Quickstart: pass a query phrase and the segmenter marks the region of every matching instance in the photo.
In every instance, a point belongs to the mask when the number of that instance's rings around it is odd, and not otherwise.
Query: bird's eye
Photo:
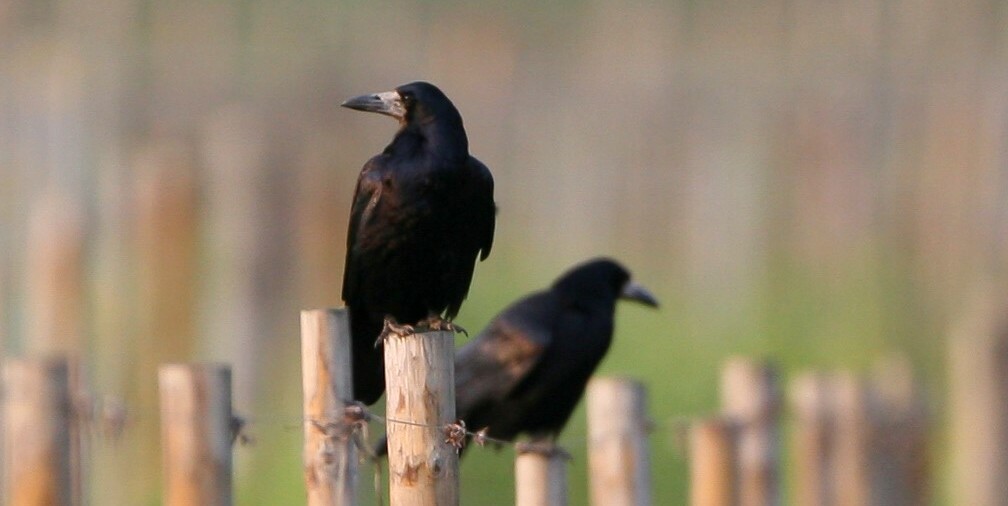
[[[400,96],[402,102],[404,106],[409,107],[414,103],[415,99],[414,94],[407,92],[405,93],[401,93]]]

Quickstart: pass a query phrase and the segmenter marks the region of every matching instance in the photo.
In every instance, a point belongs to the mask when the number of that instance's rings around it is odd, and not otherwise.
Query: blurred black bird
[[[457,329],[451,324],[468,292],[477,257],[485,260],[491,249],[494,233],[496,209],[493,198],[493,179],[487,167],[468,153],[468,142],[461,115],[440,89],[426,82],[413,82],[392,91],[355,97],[341,104],[345,107],[396,117],[401,126],[389,145],[365,164],[358,179],[350,215],[342,295],[350,311],[352,332],[354,399],[372,405],[382,394],[385,387],[382,349],[375,342],[385,332],[412,333],[414,323],[430,329]]]
[[[599,258],[576,266],[557,279],[549,289],[526,296],[499,313],[482,333],[458,351],[455,362],[456,414],[472,432],[485,429],[484,435],[495,439],[511,441],[523,433],[530,436],[535,449],[544,450],[552,446],[555,438],[565,425],[584,391],[590,377],[609,349],[613,335],[615,306],[618,299],[628,299],[657,308],[657,300],[641,285],[633,281],[625,268],[611,259]],[[375,452],[381,456],[387,451],[384,438],[376,445]]]
[[[618,299],[628,299],[657,308],[658,302],[644,287],[632,280],[629,271],[611,259],[596,259],[574,267],[557,279],[549,289],[529,295],[513,304],[500,313],[479,336],[459,350],[456,359],[456,413],[472,431],[487,428],[486,435],[495,439],[512,440],[522,432],[534,440],[553,440],[564,427],[586,387],[588,380],[609,349],[613,336],[615,306]]]

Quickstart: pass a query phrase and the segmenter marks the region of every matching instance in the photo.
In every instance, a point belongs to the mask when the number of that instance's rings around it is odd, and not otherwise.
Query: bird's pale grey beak
[[[390,91],[374,94],[364,95],[352,98],[342,103],[341,105],[351,109],[388,115],[400,120],[404,118],[406,110],[401,97],[397,91]]]
[[[641,285],[631,280],[626,283],[620,295],[620,298],[634,301],[653,307],[658,307],[658,301],[648,290]]]

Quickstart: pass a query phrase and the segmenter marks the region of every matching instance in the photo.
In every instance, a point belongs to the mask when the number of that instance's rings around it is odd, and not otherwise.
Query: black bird
[[[376,347],[376,339],[386,331],[412,333],[414,323],[433,329],[456,329],[451,323],[467,294],[477,258],[485,259],[490,252],[494,233],[496,209],[493,198],[493,179],[487,167],[468,153],[468,142],[461,115],[440,89],[426,82],[413,82],[392,91],[355,97],[343,103],[343,107],[393,116],[401,125],[390,144],[365,164],[358,179],[350,215],[342,295],[350,311],[353,343],[353,378],[355,399],[371,405],[382,395],[385,387],[382,349]]]
[[[532,294],[514,303],[494,318],[486,329],[457,353],[455,365],[457,414],[471,430],[487,429],[485,434],[495,439],[512,440],[521,433],[527,434],[535,441],[552,442],[565,425],[584,391],[590,377],[610,347],[613,333],[615,305],[618,299],[626,299],[657,307],[657,300],[645,288],[633,281],[625,268],[613,260],[601,258],[578,265],[559,277],[549,289]]]
[[[512,304],[496,316],[482,333],[458,351],[455,361],[456,413],[469,430],[485,430],[484,434],[495,439],[511,441],[524,432],[532,438],[532,449],[548,450],[566,423],[583,393],[590,377],[608,350],[612,339],[616,300],[626,299],[657,307],[657,300],[641,285],[633,281],[625,268],[611,259],[598,258],[576,266],[557,279],[549,289],[531,294]],[[373,450],[379,457],[387,452],[386,439],[382,438]]]

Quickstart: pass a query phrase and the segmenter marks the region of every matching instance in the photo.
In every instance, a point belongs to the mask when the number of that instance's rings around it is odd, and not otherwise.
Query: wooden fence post
[[[1008,389],[1008,325],[1008,313],[1001,301],[992,295],[981,297],[952,331],[948,346],[949,363],[950,421],[952,458],[952,504],[976,506],[1000,506],[1008,503],[1008,398],[1005,393]]]
[[[739,498],[741,506],[774,506],[780,504],[779,479],[779,422],[780,390],[775,369],[771,365],[740,357],[727,361],[722,370],[721,385],[722,412],[739,424],[738,450],[740,463],[739,476]]]
[[[734,506],[738,504],[736,450],[737,428],[731,420],[723,417],[716,417],[692,422],[690,438],[690,506]]]
[[[871,444],[872,462],[872,484],[877,486],[872,494],[872,504],[884,504],[888,506],[913,506],[919,504],[930,504],[928,481],[930,462],[927,443],[929,426],[927,405],[922,391],[914,379],[912,367],[906,357],[898,356],[883,361],[878,364],[872,377],[870,398],[876,432]]]
[[[792,380],[789,394],[795,418],[793,432],[793,438],[795,470],[795,504],[806,506],[823,506],[832,504],[833,493],[829,476],[832,476],[834,443],[832,424],[831,386],[828,378],[823,375],[814,373],[803,373]]]
[[[34,353],[79,355],[84,349],[85,320],[83,316],[85,309],[85,243],[86,232],[80,203],[71,196],[58,191],[50,191],[34,204],[30,217],[25,274],[25,348]]]
[[[390,496],[390,506],[453,506],[459,503],[458,453],[446,440],[445,425],[455,422],[454,357],[454,334],[444,331],[434,331],[403,337],[389,337],[383,342],[386,377],[386,403]]]
[[[867,389],[863,381],[850,372],[841,372],[831,376],[833,399],[834,440],[835,444],[833,454],[835,461],[833,479],[834,504],[846,506],[866,506],[874,503],[872,491],[870,443],[873,431],[871,414],[869,411]]]
[[[536,451],[518,451],[515,462],[515,487],[516,506],[567,506],[567,482],[566,469],[568,457],[563,451],[546,452]]]
[[[870,401],[874,404],[876,436],[872,441],[872,483],[878,485],[873,503],[891,506],[910,506],[930,504],[929,472],[931,461],[928,443],[930,425],[928,408],[924,393],[915,380],[911,365],[905,357],[900,356],[882,361],[873,373]]]
[[[650,464],[647,440],[649,423],[646,412],[646,389],[641,383],[629,379],[617,378],[594,378],[588,383],[587,396],[590,489],[591,504],[599,506],[646,506],[651,504]]]
[[[233,421],[231,405],[231,371],[228,366],[218,365],[167,364],[159,367],[164,483],[164,504],[168,506],[185,506],[189,505],[226,506],[232,504],[232,461]]]
[[[306,310],[301,312],[304,436],[303,465],[309,506],[338,505],[353,505],[356,497],[357,456],[351,427],[345,421],[344,414],[345,402],[353,398],[351,367],[351,344],[348,311],[344,309]]]
[[[923,401],[916,395],[908,363],[894,369],[887,368],[870,383],[850,372],[823,374],[805,373],[794,380],[791,391],[795,414],[796,486],[796,503],[813,506],[837,504],[847,506],[883,504],[896,506],[926,504],[928,496],[925,477],[927,468],[926,421]]]
[[[197,335],[197,305],[200,275],[200,197],[191,148],[184,143],[162,140],[148,143],[133,156],[131,169],[137,177],[130,204],[132,252],[136,257],[132,280],[136,285],[136,331],[149,339],[149,345],[135,348],[135,360],[119,366],[129,367],[124,374],[138,378],[161,363],[191,355],[196,343],[192,336]],[[144,386],[136,385],[137,390],[148,391]]]
[[[42,360],[8,360],[3,366],[3,499],[2,503],[11,506],[68,505],[80,500],[73,497],[71,474],[71,433],[72,405],[67,362],[63,359],[46,359]]]
[[[85,282],[86,230],[81,203],[71,195],[54,189],[44,194],[31,208],[28,237],[25,294],[25,347],[28,352],[40,356],[58,355],[67,357],[67,363],[71,403],[76,403],[86,392],[86,380],[80,356],[85,348]],[[66,428],[70,431],[71,495],[75,504],[79,504],[85,493],[86,464],[91,460],[85,457],[86,441],[80,431],[80,424],[72,420]]]

